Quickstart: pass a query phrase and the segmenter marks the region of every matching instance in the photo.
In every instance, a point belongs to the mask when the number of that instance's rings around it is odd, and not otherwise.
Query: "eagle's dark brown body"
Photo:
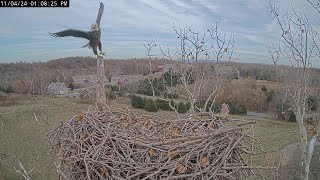
[[[101,38],[101,32],[99,29],[98,31],[94,31],[90,32],[90,36],[91,36],[89,43],[89,45],[92,49],[95,55],[98,55],[97,50],[98,47],[101,53],[102,49],[102,45],[100,40]]]

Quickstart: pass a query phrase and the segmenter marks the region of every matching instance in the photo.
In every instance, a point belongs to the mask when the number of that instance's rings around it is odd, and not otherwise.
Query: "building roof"
[[[173,66],[170,64],[161,64],[157,66],[154,70],[156,72],[170,71],[168,70]]]
[[[67,90],[67,88],[64,83],[59,83],[55,82],[57,83],[53,82],[48,86],[49,91],[50,90],[58,90],[60,88],[66,88]]]

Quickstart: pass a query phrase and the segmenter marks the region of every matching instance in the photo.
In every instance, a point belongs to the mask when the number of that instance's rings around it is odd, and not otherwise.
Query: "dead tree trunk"
[[[105,84],[105,75],[104,62],[103,58],[97,58],[97,79],[96,96],[96,106],[99,111],[102,111],[106,109],[106,101]]]

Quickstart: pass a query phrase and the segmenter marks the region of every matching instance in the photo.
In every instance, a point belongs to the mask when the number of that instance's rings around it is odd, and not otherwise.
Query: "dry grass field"
[[[46,139],[46,132],[55,127],[61,121],[67,120],[87,109],[91,105],[83,101],[78,101],[71,99],[48,97],[38,97],[32,98],[28,96],[20,96],[16,95],[6,99],[7,103],[0,103],[0,148],[1,158],[7,162],[13,159],[20,160],[27,170],[34,169],[31,174],[32,179],[48,179],[57,179],[54,163],[54,155],[50,153],[50,148],[47,144]],[[269,157],[276,157],[279,153],[280,149],[291,143],[298,141],[298,132],[297,127],[294,123],[274,121],[272,119],[253,116],[231,116],[231,118],[241,118],[258,121],[254,124],[255,130],[255,137],[261,140],[264,149],[271,154]],[[9,166],[3,162],[0,162],[0,180],[18,179],[22,179],[14,170],[14,168]],[[130,99],[122,97],[120,97],[115,100],[109,102],[111,108],[127,108],[131,109]],[[168,118],[175,118],[174,112],[158,112],[156,116],[162,116]],[[266,161],[265,156],[259,155],[255,160],[256,164],[265,165]],[[148,113],[142,110],[132,109],[138,113],[151,114],[156,115],[153,113]]]

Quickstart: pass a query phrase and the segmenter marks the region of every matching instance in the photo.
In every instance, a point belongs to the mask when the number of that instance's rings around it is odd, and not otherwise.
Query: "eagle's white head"
[[[99,28],[97,23],[93,23],[91,26],[91,31],[99,31]]]

